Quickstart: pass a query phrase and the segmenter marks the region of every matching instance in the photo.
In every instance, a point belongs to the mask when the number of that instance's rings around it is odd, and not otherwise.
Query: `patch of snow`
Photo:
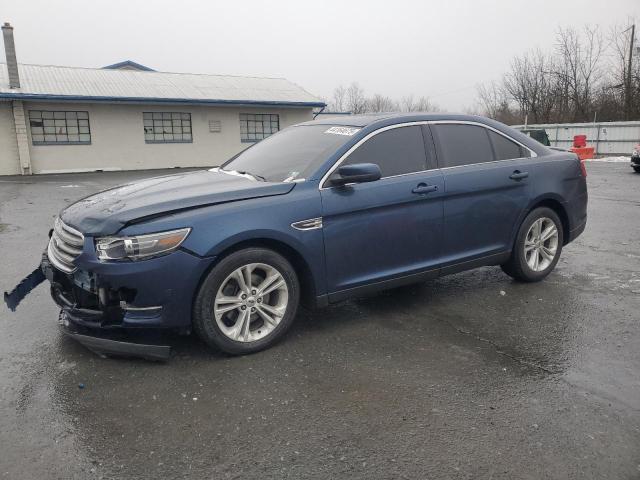
[[[630,156],[617,156],[615,157],[608,157],[589,159],[585,161],[596,162],[620,163],[630,163]]]

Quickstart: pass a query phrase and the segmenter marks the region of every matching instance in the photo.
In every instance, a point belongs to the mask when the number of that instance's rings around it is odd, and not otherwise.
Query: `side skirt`
[[[485,266],[499,265],[506,262],[511,257],[511,251],[503,252],[502,253],[494,254],[463,262],[458,263],[441,268],[440,276],[443,276]]]
[[[326,306],[349,298],[370,294],[375,292],[424,281],[455,273],[461,272],[483,266],[499,265],[505,262],[510,258],[511,252],[507,251],[501,253],[489,255],[475,259],[417,273],[347,289],[325,295],[316,296],[316,307],[321,308]]]
[[[372,283],[328,294],[328,303],[333,303],[353,297],[370,294],[379,291],[394,288],[401,286],[433,279],[438,277],[440,269],[438,268],[426,271],[382,281]]]

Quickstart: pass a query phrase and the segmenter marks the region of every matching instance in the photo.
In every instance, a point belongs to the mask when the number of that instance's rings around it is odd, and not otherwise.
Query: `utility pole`
[[[625,114],[626,120],[631,120],[632,100],[632,76],[633,56],[635,37],[635,23],[631,27],[629,55],[627,73],[626,97]]]

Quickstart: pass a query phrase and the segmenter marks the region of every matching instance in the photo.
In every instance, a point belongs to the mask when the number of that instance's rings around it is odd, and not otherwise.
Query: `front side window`
[[[503,160],[530,157],[530,152],[526,149],[504,136],[488,129],[488,133],[494,148],[496,160]]]
[[[426,157],[422,132],[420,126],[407,126],[387,130],[373,136],[349,155],[343,165],[362,163],[373,163],[379,166],[383,177],[399,175],[426,170]]]
[[[89,114],[85,111],[57,111],[29,110],[29,119],[31,135],[33,145],[45,145],[64,144],[68,145],[91,144],[91,136],[89,122]]]
[[[241,141],[247,143],[257,142],[279,131],[279,115],[275,114],[250,114],[240,113],[240,123]]]
[[[438,160],[439,166],[443,168],[460,166],[493,161],[494,157],[492,148],[487,131],[484,127],[462,124],[436,124],[431,127],[439,147]]]
[[[191,114],[182,112],[143,112],[143,119],[145,143],[188,143],[192,142],[192,131]]]

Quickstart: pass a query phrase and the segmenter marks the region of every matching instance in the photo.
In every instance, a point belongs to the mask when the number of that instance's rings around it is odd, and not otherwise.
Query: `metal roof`
[[[322,107],[326,104],[299,86],[283,78],[247,77],[240,76],[174,73],[161,72],[19,64],[19,70],[21,89],[10,89],[6,64],[0,64],[0,98],[31,100],[129,102],[160,103],[180,103],[264,105]]]
[[[131,60],[126,60],[119,62],[102,67],[104,69],[118,69],[128,67],[142,71],[157,71],[153,69],[144,65],[138,63]]]

